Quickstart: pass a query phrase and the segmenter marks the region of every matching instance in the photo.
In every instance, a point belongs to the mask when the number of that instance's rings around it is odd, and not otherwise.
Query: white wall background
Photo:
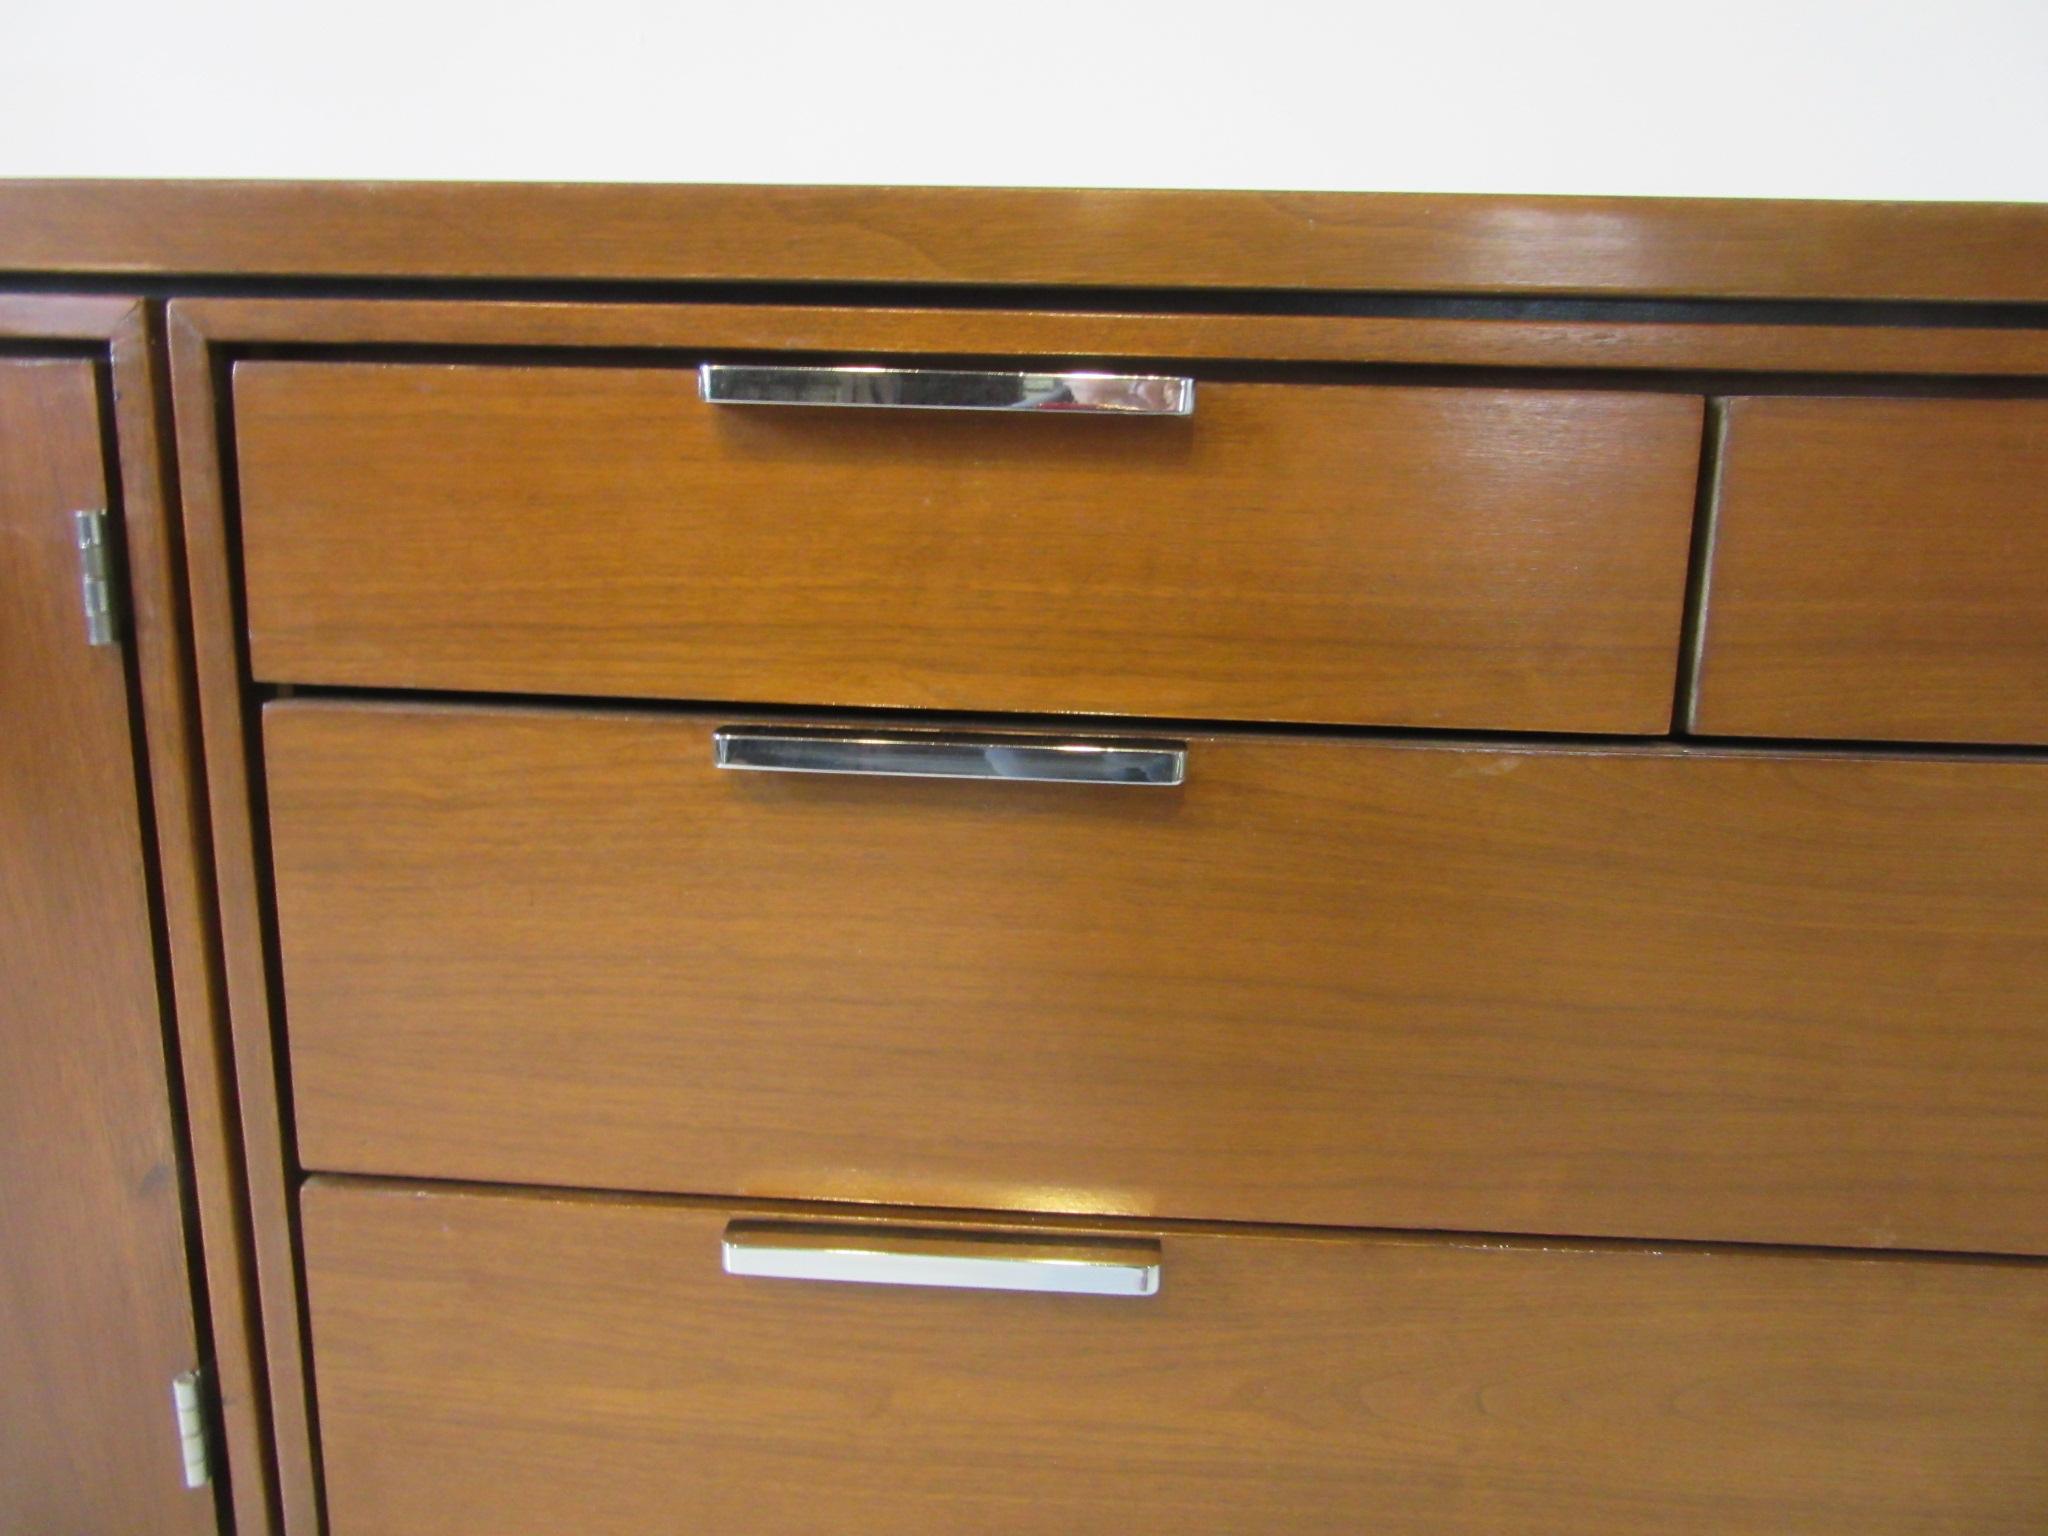
[[[1011,0],[672,3],[386,0],[252,4],[218,0],[0,0],[0,175],[432,178],[1214,187],[2048,200],[2048,0],[1415,0],[1383,5],[1264,0],[1138,4]]]

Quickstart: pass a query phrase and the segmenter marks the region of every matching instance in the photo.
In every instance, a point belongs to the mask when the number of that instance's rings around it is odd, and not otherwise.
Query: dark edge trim
[[[1488,1247],[1628,1253],[1662,1252],[1818,1261],[1946,1264],[2048,1271],[2048,1255],[1992,1251],[1807,1245],[1736,1239],[1676,1239],[1451,1228],[1349,1226],[1312,1223],[1224,1221],[1192,1217],[1110,1216],[1088,1213],[949,1206],[910,1206],[849,1201],[697,1194],[562,1184],[511,1184],[426,1176],[373,1174],[334,1169],[311,1174],[308,1184],[413,1198],[428,1196],[649,1207],[778,1219],[854,1219],[866,1224],[934,1225],[981,1222],[997,1229],[1166,1236],[1234,1235],[1412,1244],[1477,1243]]]
[[[1704,663],[1714,558],[1719,529],[1721,487],[1728,430],[1728,400],[1722,396],[1710,396],[1705,402],[1698,495],[1688,570],[1685,617],[1681,631],[1679,661],[1672,719],[1673,735],[1690,736],[1694,730]]]

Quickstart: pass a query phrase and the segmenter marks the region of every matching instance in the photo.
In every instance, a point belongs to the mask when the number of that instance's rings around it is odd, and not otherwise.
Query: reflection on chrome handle
[[[1083,739],[1021,735],[867,731],[736,725],[713,732],[715,763],[718,768],[760,771],[1172,787],[1185,779],[1187,748],[1182,742]]]
[[[961,411],[1054,411],[1147,416],[1189,416],[1194,410],[1195,380],[1184,377],[1122,375],[1090,372],[1040,373],[814,366],[703,364],[699,369],[700,396],[708,404],[864,407]]]
[[[1153,1240],[897,1229],[852,1224],[735,1220],[726,1227],[723,1248],[724,1270],[732,1275],[801,1280],[1131,1297],[1156,1295],[1160,1281],[1160,1244]]]

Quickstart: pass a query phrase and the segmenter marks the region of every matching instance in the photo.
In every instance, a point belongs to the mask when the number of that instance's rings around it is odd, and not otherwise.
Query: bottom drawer
[[[2040,1532],[2048,1512],[2048,1268],[2032,1261],[1893,1258],[1216,1229],[1095,1228],[1118,1265],[1158,1252],[1157,1294],[1040,1294],[735,1276],[720,1261],[730,1222],[769,1214],[700,1202],[436,1189],[322,1178],[307,1185],[303,1211],[319,1411],[332,1536],[700,1531],[762,1536],[1084,1531],[1114,1525],[1184,1533],[1825,1533]],[[922,1273],[1145,1289],[1140,1269],[1050,1264],[995,1223],[917,1222],[950,1241],[901,1244],[902,1218],[839,1220],[846,1248],[899,1249],[895,1259],[819,1252],[772,1228],[742,1268],[922,1264]]]

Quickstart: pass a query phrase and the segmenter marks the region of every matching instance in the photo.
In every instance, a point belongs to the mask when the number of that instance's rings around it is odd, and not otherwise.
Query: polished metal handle
[[[1189,416],[1194,410],[1195,382],[1192,378],[1083,372],[1045,373],[912,369],[860,366],[815,366],[704,364],[699,369],[700,396],[708,404],[867,407],[960,411],[1055,411],[1150,416]]]
[[[1160,1244],[1154,1240],[896,1229],[853,1225],[737,1220],[727,1226],[723,1246],[724,1270],[732,1275],[801,1280],[1134,1297],[1154,1295],[1160,1286]]]
[[[1173,787],[1185,779],[1187,748],[1183,742],[1078,739],[1021,735],[869,731],[737,725],[714,731],[714,761],[720,769],[806,773]]]

